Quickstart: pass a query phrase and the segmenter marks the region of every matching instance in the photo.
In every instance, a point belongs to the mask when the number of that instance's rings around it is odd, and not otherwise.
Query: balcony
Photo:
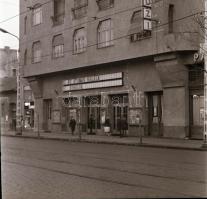
[[[58,14],[54,16],[51,16],[52,22],[53,22],[53,26],[55,26],[60,25],[64,23],[64,20],[65,14],[63,13],[59,14]]]
[[[87,3],[73,8],[72,9],[73,17],[74,19],[78,19],[86,16],[87,12],[88,4]]]
[[[96,0],[97,4],[99,8],[99,10],[103,10],[108,9],[114,7],[114,0]]]

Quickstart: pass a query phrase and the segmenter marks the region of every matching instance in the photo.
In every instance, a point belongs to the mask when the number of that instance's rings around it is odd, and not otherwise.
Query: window
[[[108,20],[105,20],[101,22],[100,23],[98,27],[98,48],[106,47],[109,46],[113,45],[113,24],[111,19],[106,19]]]
[[[99,10],[104,10],[110,8],[114,6],[114,0],[96,0],[99,8]]]
[[[140,9],[139,11],[135,11],[132,16],[131,21],[131,23],[142,23],[142,13]]]
[[[35,63],[42,61],[41,60],[41,56],[42,52],[41,49],[41,45],[40,41],[36,41],[38,42],[34,42],[32,48],[32,62]]]
[[[64,56],[64,39],[62,34],[60,34],[53,37],[53,42],[52,46],[53,50],[53,57],[56,58]]]
[[[58,25],[64,23],[65,9],[65,0],[54,0],[54,15],[52,19],[53,19],[53,23],[54,25]]]
[[[39,5],[38,5],[34,7],[33,12],[33,25],[37,25],[42,23],[42,7]]]
[[[88,2],[88,0],[74,0],[74,8],[72,8],[73,15],[75,19],[76,19],[86,16],[87,12]]]
[[[27,65],[27,48],[24,53],[24,65]]]
[[[24,34],[28,33],[27,32],[27,16],[25,16],[24,19]]]
[[[168,33],[173,33],[173,28],[174,14],[174,5],[172,4],[169,5],[168,18]]]
[[[76,30],[74,34],[74,53],[80,53],[86,51],[87,43],[86,33],[85,28],[81,28],[81,29]]]
[[[141,40],[147,38],[151,37],[151,31],[149,30],[144,30],[143,27],[144,20],[143,22],[143,18],[142,14],[143,16],[142,10],[139,10],[134,12],[131,18],[131,24],[128,35],[130,36],[130,41],[133,42]]]

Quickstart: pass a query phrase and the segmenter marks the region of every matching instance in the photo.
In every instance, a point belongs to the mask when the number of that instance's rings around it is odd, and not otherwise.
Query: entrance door
[[[120,132],[118,130],[118,120],[121,119],[126,119],[127,121],[128,115],[128,106],[114,106],[113,109],[113,130],[114,128],[113,133],[115,134],[119,134]]]
[[[94,122],[93,127],[95,132],[96,132],[101,129],[101,120],[100,107],[88,107],[88,129],[89,127],[89,121],[91,114],[94,120]]]
[[[52,125],[52,99],[46,99],[48,100],[44,100],[44,119],[45,127],[45,131],[51,131]]]
[[[151,136],[162,136],[162,125],[163,127],[162,120],[162,111],[163,107],[162,102],[163,96],[162,92],[153,92],[148,94],[148,104],[149,110],[148,114],[149,124],[149,129],[148,134]]]

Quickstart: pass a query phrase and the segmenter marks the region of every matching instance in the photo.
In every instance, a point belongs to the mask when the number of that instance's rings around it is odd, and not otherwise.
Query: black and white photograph
[[[207,0],[0,0],[0,97],[1,199],[126,199],[159,198],[207,198]]]

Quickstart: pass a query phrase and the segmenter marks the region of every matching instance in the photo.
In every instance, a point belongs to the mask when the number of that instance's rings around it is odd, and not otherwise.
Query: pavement
[[[165,138],[145,137],[139,138],[141,137],[124,137],[120,138],[119,136],[95,135],[88,135],[84,133],[81,133],[81,136],[77,133],[74,135],[68,132],[57,132],[59,133],[51,132],[42,132],[38,134],[38,133],[31,130],[27,131],[23,131],[21,135],[16,135],[18,134],[14,131],[5,131],[1,132],[1,136],[6,136],[24,138],[39,139],[58,140],[76,142],[83,142],[94,143],[107,144],[126,145],[130,146],[151,147],[161,148],[178,149],[190,150],[207,151],[207,142],[204,146],[204,141],[202,140],[183,139],[173,138]]]

